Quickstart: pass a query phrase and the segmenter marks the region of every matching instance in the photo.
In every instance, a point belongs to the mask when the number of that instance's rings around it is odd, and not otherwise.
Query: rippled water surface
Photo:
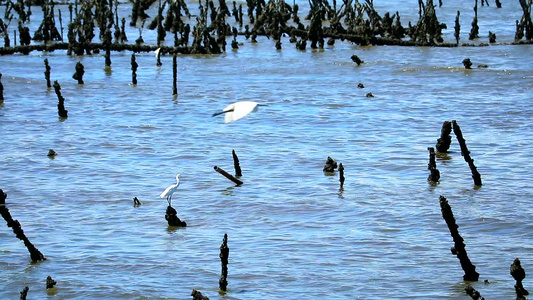
[[[24,286],[29,286],[29,299],[55,298],[66,299],[137,299],[158,298],[189,299],[193,287],[212,299],[392,299],[407,298],[468,299],[459,260],[449,252],[453,242],[440,211],[439,195],[448,197],[470,258],[480,274],[480,282],[471,283],[487,299],[514,299],[514,282],[508,268],[517,256],[528,274],[533,273],[532,145],[533,91],[532,46],[495,45],[486,47],[433,48],[411,47],[364,47],[340,42],[321,50],[297,51],[285,36],[282,51],[275,50],[274,41],[260,36],[256,45],[239,35],[240,49],[215,56],[178,56],[178,98],[172,97],[172,56],[162,56],[162,67],[157,67],[153,53],[138,54],[138,85],[131,85],[130,52],[112,53],[112,69],[105,69],[102,54],[70,58],[64,51],[0,57],[5,101],[0,107],[0,132],[2,139],[0,186],[8,195],[7,204],[14,219],[18,219],[28,237],[48,260],[32,264],[27,250],[6,225],[0,226],[1,299],[17,299]],[[434,146],[444,120],[458,120],[484,184],[476,189],[454,135],[450,153],[437,159],[442,181],[434,187],[427,182],[428,147]],[[487,42],[488,29],[496,33],[500,42],[511,42],[514,36],[514,20],[522,16],[517,0],[501,9],[480,7],[480,42]],[[456,11],[461,9],[462,41],[466,42],[472,16],[470,7],[446,0],[437,13],[448,26],[444,39],[453,42],[453,23]],[[267,104],[245,118],[229,124],[211,115],[234,101],[250,100]],[[158,196],[173,181],[177,172],[183,174],[173,204],[187,228],[168,227],[165,217],[166,201]],[[56,94],[45,86],[43,59],[50,61],[52,79],[60,82],[69,119],[58,120]],[[220,270],[219,248],[225,233],[229,235],[228,293],[218,293]],[[397,8],[394,1],[375,1],[380,13],[400,11],[404,25],[417,18],[417,1]],[[232,149],[239,155],[244,184],[237,187],[212,169],[216,165],[233,174]],[[339,189],[339,175],[326,175],[321,170],[328,156],[345,165],[345,189]],[[85,64],[84,86],[71,78],[78,60]],[[486,63],[490,68],[465,70],[461,62],[469,56],[475,66]],[[57,281],[57,290],[48,295],[44,285],[48,274]],[[366,62],[358,67],[349,58],[355,53]],[[120,16],[128,17],[132,7],[123,3]],[[38,27],[39,9],[35,6],[32,26]],[[156,36],[146,29],[142,36],[149,42]],[[132,198],[137,196],[144,204],[135,209]],[[533,281],[528,276],[523,285],[532,291]],[[129,40],[136,39],[137,29],[129,28]],[[47,157],[49,148],[59,153],[53,160]]]

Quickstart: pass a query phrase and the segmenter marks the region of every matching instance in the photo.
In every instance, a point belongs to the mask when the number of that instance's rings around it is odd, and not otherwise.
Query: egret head
[[[177,181],[181,175],[182,174],[177,174],[176,177]]]

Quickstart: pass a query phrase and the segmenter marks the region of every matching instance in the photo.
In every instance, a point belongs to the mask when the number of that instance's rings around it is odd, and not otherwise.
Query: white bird
[[[254,111],[257,111],[258,106],[263,106],[258,103],[253,101],[241,101],[239,102],[233,103],[229,105],[220,112],[214,113],[213,116],[216,116],[221,114],[225,114],[225,124],[242,118]]]
[[[162,198],[166,197],[170,207],[171,205],[171,199],[173,194],[177,189],[179,185],[180,182],[179,177],[182,175],[178,174],[176,176],[176,184],[173,184],[166,188],[162,194],[161,192],[160,198]]]

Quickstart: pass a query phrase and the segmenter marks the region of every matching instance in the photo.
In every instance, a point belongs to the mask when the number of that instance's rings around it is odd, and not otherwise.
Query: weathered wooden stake
[[[233,176],[222,169],[216,166],[214,167],[215,171],[216,171],[224,176],[235,183],[237,185],[242,185],[243,183],[243,182]]]
[[[472,173],[472,177],[474,181],[475,185],[480,186],[482,185],[481,177],[475,165],[474,166],[474,161],[475,160],[470,157],[470,152],[467,147],[460,128],[458,124],[457,124],[455,120],[452,121],[453,126],[453,130],[460,145],[461,151],[461,153],[464,158],[464,159],[468,164],[470,168]]]
[[[173,95],[176,96],[178,95],[177,86],[177,54],[174,54],[173,57]]]
[[[339,168],[338,166],[339,174],[340,187],[342,190],[343,186],[345,180],[344,173],[344,168],[342,164],[343,163],[339,163]]]
[[[31,260],[35,262],[38,261],[42,261],[46,259],[42,253],[33,245],[25,235],[18,220],[13,220],[10,213],[8,208],[6,207],[5,202],[7,195],[1,188],[0,190],[0,213],[4,219],[7,223],[7,226],[12,228],[14,233],[16,234],[16,237],[23,241],[25,245],[30,253]]]
[[[75,72],[72,77],[74,79],[78,81],[78,84],[84,84],[83,78],[84,72],[84,66],[79,60],[76,64],[75,68]]]
[[[437,140],[436,147],[437,152],[442,153],[447,153],[451,143],[452,139],[450,135],[450,134],[452,130],[452,126],[451,122],[447,121],[444,121],[441,130],[441,135],[439,139]]]
[[[20,293],[20,298],[18,299],[22,300],[26,300],[27,294],[29,290],[29,288],[27,285]]]
[[[131,58],[131,62],[132,78],[132,84],[137,85],[137,76],[136,71],[138,67],[138,63],[137,65],[136,60],[135,54],[132,54]]]
[[[228,238],[227,234],[225,234],[223,240],[223,242],[220,247],[220,251],[221,267],[222,267],[221,274],[219,282],[219,288],[222,292],[227,290],[228,281],[227,283],[228,270],[228,266],[227,268],[229,256],[229,249],[227,245]]]
[[[174,208],[169,205],[166,210],[166,213],[165,218],[167,221],[169,226],[175,226],[182,227],[186,227],[187,225],[185,221],[181,221],[177,216],[177,212]]]
[[[477,290],[474,289],[471,285],[467,285],[465,288],[465,292],[474,300],[484,300],[484,299]]]
[[[235,150],[232,150],[232,154],[234,163],[235,172],[235,176],[240,177],[242,176],[242,172],[240,167],[239,160],[236,154]]]
[[[430,174],[428,177],[428,181],[435,183],[439,181],[440,177],[440,173],[436,166],[436,156],[435,151],[433,147],[428,147],[429,155],[428,171],[429,170],[430,170]]]
[[[58,114],[60,118],[64,118],[64,119],[68,118],[68,111],[65,109],[64,104],[64,100],[65,100],[62,96],[60,91],[61,89],[60,85],[59,85],[58,81],[54,81],[54,85],[53,86],[55,90],[55,92],[58,98]]]
[[[510,273],[516,281],[515,288],[516,293],[517,295],[517,299],[525,299],[524,296],[529,294],[529,292],[523,287],[522,280],[525,279],[526,275],[525,271],[522,267],[519,258],[515,258],[514,262],[511,265],[510,269]]]
[[[49,65],[48,59],[46,59],[44,60],[45,68],[45,72],[44,72],[47,85],[47,88],[51,89],[50,88],[52,87],[50,79],[51,69],[51,67]]]
[[[51,278],[51,276],[47,276],[46,283],[46,289],[50,289],[54,287],[57,283],[56,281]]]
[[[462,280],[471,281],[478,281],[480,275],[475,271],[476,267],[473,265],[468,257],[465,247],[464,240],[460,235],[458,229],[459,227],[456,223],[453,213],[449,204],[447,200],[444,196],[440,196],[439,200],[441,208],[442,215],[447,224],[452,237],[454,241],[454,247],[451,248],[451,252],[456,255],[460,262],[462,268],[465,273]]]
[[[203,296],[201,292],[195,289],[193,289],[191,293],[191,295],[193,298],[193,300],[208,300],[210,299],[206,296]]]
[[[4,99],[3,93],[4,89],[3,85],[1,81],[2,75],[2,73],[0,73],[0,103],[3,103]]]

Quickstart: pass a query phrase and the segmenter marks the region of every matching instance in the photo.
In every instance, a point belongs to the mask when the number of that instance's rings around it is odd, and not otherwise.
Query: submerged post
[[[333,160],[330,156],[328,156],[325,164],[323,168],[323,171],[328,173],[332,173],[337,167],[337,162]]]
[[[224,176],[238,185],[242,185],[243,183],[243,182],[233,176],[222,169],[216,166],[214,167],[215,171],[216,171]]]
[[[30,253],[31,260],[34,262],[38,261],[42,261],[46,259],[42,253],[33,245],[25,235],[18,220],[13,220],[10,213],[8,208],[6,207],[5,202],[7,195],[1,188],[0,190],[0,213],[4,219],[7,223],[7,226],[12,228],[14,233],[16,234],[16,237],[23,241],[25,245]]]
[[[46,289],[50,289],[54,287],[57,283],[56,281],[51,278],[51,276],[47,276],[46,283]]]
[[[26,300],[28,291],[29,291],[29,287],[27,285],[20,293],[20,298],[18,299],[22,300]]]
[[[131,58],[131,62],[132,78],[132,83],[133,85],[137,85],[137,76],[136,71],[138,67],[138,63],[137,65],[136,60],[135,54],[132,54]]]
[[[49,65],[48,59],[46,59],[44,60],[45,68],[45,72],[44,72],[47,85],[47,88],[51,88],[52,87],[50,79],[51,69],[51,67]]]
[[[443,153],[447,153],[451,143],[452,139],[450,135],[450,134],[452,130],[452,126],[451,122],[447,121],[444,121],[441,129],[441,133],[440,137],[437,141],[436,146],[437,152]]]
[[[440,196],[439,200],[441,208],[442,215],[448,226],[451,235],[454,241],[454,247],[451,248],[451,252],[456,255],[460,262],[462,268],[465,273],[462,280],[469,281],[478,281],[480,275],[475,271],[476,267],[473,265],[468,257],[465,247],[464,240],[460,235],[458,229],[459,227],[456,223],[453,213],[449,204],[447,200],[444,196]]]
[[[84,72],[84,66],[79,60],[76,64],[75,68],[75,72],[72,77],[74,79],[78,81],[78,84],[84,84],[83,78]]]
[[[201,292],[195,289],[193,289],[191,293],[191,295],[193,298],[193,300],[208,300],[210,299],[206,296],[203,296]]]
[[[242,172],[240,166],[239,160],[236,154],[235,150],[232,150],[232,154],[234,163],[235,172],[235,176],[240,177],[242,176]]]
[[[339,168],[338,166],[339,174],[340,188],[343,189],[343,185],[345,180],[344,173],[344,168],[342,164],[343,163],[339,163]]]
[[[3,93],[4,89],[2,82],[1,81],[2,75],[0,72],[0,103],[3,103],[4,99]]]
[[[459,126],[455,120],[452,121],[453,126],[453,130],[460,145],[461,151],[461,153],[464,158],[464,159],[468,164],[470,168],[472,173],[472,177],[474,181],[475,185],[480,186],[482,185],[481,177],[478,171],[477,172],[477,168],[474,164],[474,160],[470,156],[470,152],[467,147],[465,141],[463,137],[462,132]]]
[[[484,299],[477,290],[474,289],[471,285],[467,285],[465,288],[465,292],[474,300],[484,300]]]
[[[433,183],[437,183],[439,181],[440,177],[440,173],[436,166],[436,156],[435,151],[433,147],[428,147],[429,155],[428,171],[430,169],[430,173],[427,180]]]
[[[220,247],[220,251],[221,267],[222,267],[221,274],[219,282],[219,287],[221,291],[226,291],[227,289],[228,281],[227,283],[228,267],[227,269],[229,254],[229,249],[227,245],[228,238],[227,234],[225,234],[223,240],[223,242]]]
[[[176,96],[178,95],[177,88],[177,55],[176,52],[173,56],[173,95]]]
[[[54,85],[53,86],[55,90],[55,92],[58,98],[58,114],[60,118],[64,118],[64,119],[68,118],[68,111],[65,109],[64,104],[64,100],[65,100],[62,96],[60,91],[61,89],[60,85],[59,85],[58,81],[54,81]]]
[[[515,258],[514,262],[511,265],[510,269],[510,273],[516,281],[515,288],[516,293],[517,295],[517,299],[524,299],[524,296],[529,294],[529,292],[523,287],[522,280],[525,279],[526,275],[525,271],[522,267],[519,258]]]
[[[169,226],[186,227],[187,225],[185,221],[181,221],[177,216],[177,212],[174,208],[169,205],[166,210],[166,213],[165,218],[167,221]]]

